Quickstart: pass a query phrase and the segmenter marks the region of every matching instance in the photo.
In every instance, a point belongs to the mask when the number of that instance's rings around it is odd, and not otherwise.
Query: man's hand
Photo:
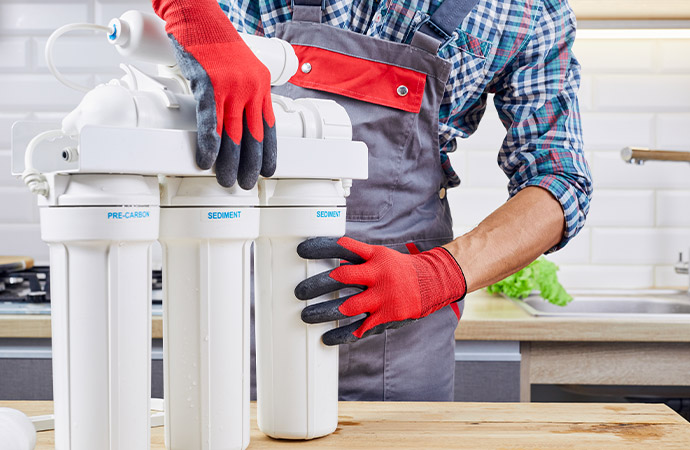
[[[343,236],[343,238],[317,238],[306,240],[298,246],[297,252],[302,258],[313,259],[340,258],[348,262],[333,270],[316,275],[299,283],[295,290],[296,298],[306,300],[347,287],[364,289],[361,293],[309,306],[302,311],[302,320],[308,323],[319,323],[367,314],[365,318],[346,326],[333,329],[323,335],[323,341],[327,346],[353,342],[372,334],[378,334],[389,328],[397,328],[426,316],[453,302],[462,299],[466,292],[466,282],[462,271],[453,256],[441,246],[415,255],[404,254],[382,246],[369,245]]]
[[[276,171],[276,142],[275,123],[270,94],[270,75],[267,68],[256,58],[214,0],[153,0],[153,9],[166,23],[166,30],[172,41],[178,63],[183,74],[190,82],[192,91],[197,102],[198,145],[196,157],[198,167],[209,170],[215,162],[217,180],[222,186],[230,187],[237,181],[242,188],[249,189],[255,185],[259,175],[270,176]]]

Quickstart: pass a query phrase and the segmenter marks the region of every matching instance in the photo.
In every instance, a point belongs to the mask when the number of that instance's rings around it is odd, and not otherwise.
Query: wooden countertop
[[[690,446],[690,424],[665,405],[653,404],[467,403],[450,403],[340,402],[338,429],[331,435],[310,441],[286,441],[269,439],[258,430],[255,419],[256,414],[255,403],[251,407],[252,424],[250,449],[301,448],[330,449],[338,448],[355,449],[432,449],[437,448],[478,450],[483,449],[520,449],[539,450],[544,449],[593,450],[657,450],[670,449],[687,450]],[[53,402],[0,402],[0,406],[6,406],[21,410],[29,415],[51,414]],[[53,449],[54,444],[52,430],[38,433],[37,450]],[[152,430],[152,449],[164,449],[164,432],[162,427]]]
[[[51,338],[51,330],[50,315],[27,315],[20,314],[16,315],[0,315],[0,338]],[[152,337],[160,339],[163,335],[162,328],[162,316],[154,316],[152,319]]]
[[[465,310],[455,333],[456,340],[504,341],[543,341],[620,342],[690,342],[690,321],[682,321],[671,318],[646,318],[642,319],[563,317],[533,317],[513,302],[497,295],[491,295],[482,290],[468,294],[465,300]],[[50,338],[50,315],[0,315],[0,338]],[[152,321],[152,337],[163,338],[163,318],[157,315]]]
[[[482,290],[468,294],[465,300],[465,310],[455,334],[456,340],[487,340],[617,342],[690,342],[690,321],[683,321],[660,318],[629,319],[619,318],[577,318],[533,317],[513,302],[502,297],[489,294]],[[0,338],[51,338],[50,315],[0,315]],[[157,316],[152,319],[152,337],[162,339],[162,317]]]
[[[533,317],[512,301],[497,295],[491,295],[482,290],[468,294],[465,300],[465,309],[455,334],[456,340],[493,340],[538,341],[661,342],[690,342],[690,321],[683,321],[671,318],[600,318],[568,317]]]

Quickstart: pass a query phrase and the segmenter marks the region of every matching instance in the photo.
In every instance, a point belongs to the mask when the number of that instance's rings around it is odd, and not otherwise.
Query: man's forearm
[[[522,190],[491,214],[474,229],[444,246],[456,258],[466,277],[468,293],[498,281],[524,267],[562,240],[565,227],[564,215],[560,204],[549,191],[532,185]]]

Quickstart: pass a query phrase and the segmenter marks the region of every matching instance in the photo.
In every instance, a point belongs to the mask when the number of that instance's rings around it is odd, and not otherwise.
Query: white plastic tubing
[[[54,31],[47,40],[45,48],[45,57],[47,65],[50,71],[55,77],[59,81],[63,84],[73,89],[84,92],[88,92],[91,88],[71,81],[63,76],[58,70],[53,61],[53,47],[57,39],[64,34],[71,31],[80,30],[100,31],[108,33],[111,30],[105,26],[95,24],[83,23],[76,23],[63,26]]]
[[[165,23],[155,14],[131,10],[126,12],[119,18],[112,19],[107,26],[85,23],[68,24],[57,29],[48,38],[45,49],[45,56],[48,68],[58,81],[73,89],[87,93],[91,88],[69,80],[61,74],[54,63],[53,48],[58,38],[68,32],[79,30],[106,32],[108,41],[113,44],[121,55],[141,61],[169,66],[177,65],[172,46],[165,30]],[[276,38],[268,38],[241,33],[241,37],[270,72],[272,85],[280,85],[285,83],[293,76],[297,69],[298,61],[293,49],[288,43]]]
[[[42,141],[61,137],[64,135],[62,130],[49,130],[35,136],[29,143],[25,152],[24,171],[22,174],[22,179],[32,193],[37,195],[48,196],[49,187],[48,183],[44,175],[37,171],[34,167],[33,160],[35,149]]]

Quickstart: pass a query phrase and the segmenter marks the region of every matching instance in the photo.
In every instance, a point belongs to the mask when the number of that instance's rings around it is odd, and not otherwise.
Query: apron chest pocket
[[[311,46],[293,45],[299,60],[299,69],[288,85],[275,88],[273,92],[295,98],[326,98],[334,100],[344,107],[348,113],[353,126],[353,139],[367,143],[369,154],[369,180],[355,180],[351,194],[347,201],[347,217],[349,221],[372,222],[381,220],[392,207],[393,195],[402,175],[403,161],[409,158],[409,142],[417,128],[418,114],[422,107],[426,82],[426,74],[408,69]]]

